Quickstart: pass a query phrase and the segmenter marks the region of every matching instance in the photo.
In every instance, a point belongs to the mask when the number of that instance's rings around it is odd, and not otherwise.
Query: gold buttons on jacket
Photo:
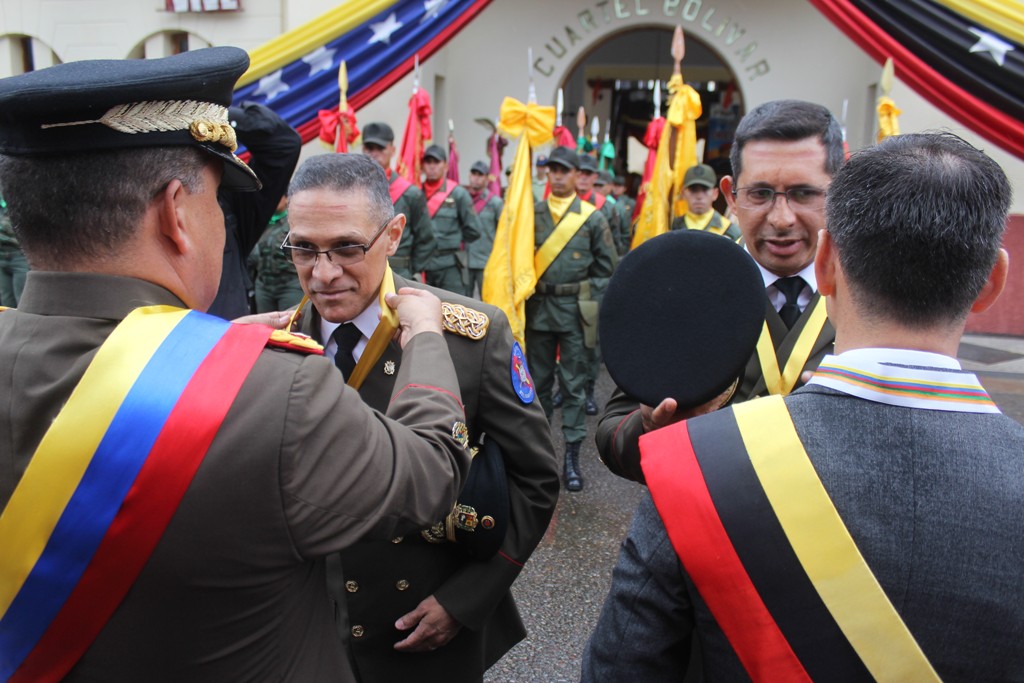
[[[359,585],[356,581],[348,580],[345,584],[346,591],[350,593],[356,593],[359,589]]]
[[[400,591],[404,591],[408,589],[410,585],[409,580],[402,579],[396,582],[396,589]]]
[[[351,627],[351,635],[355,638],[360,638],[364,636],[365,631],[363,626],[359,625],[355,625]]]

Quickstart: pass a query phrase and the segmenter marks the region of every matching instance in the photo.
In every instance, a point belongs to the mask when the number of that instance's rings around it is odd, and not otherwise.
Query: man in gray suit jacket
[[[972,374],[961,370],[955,356],[968,313],[990,307],[1005,283],[1008,260],[1000,246],[1010,199],[1007,177],[991,159],[952,134],[902,135],[853,156],[831,183],[827,205],[828,228],[820,234],[815,277],[836,329],[836,355],[825,358],[810,383],[788,396],[759,399],[642,436],[643,467],[652,496],[642,502],[621,552],[608,599],[584,657],[583,680],[679,680],[686,669],[692,639],[697,635],[707,680],[1019,680],[1024,669],[1024,474],[1024,427],[1002,415]]]

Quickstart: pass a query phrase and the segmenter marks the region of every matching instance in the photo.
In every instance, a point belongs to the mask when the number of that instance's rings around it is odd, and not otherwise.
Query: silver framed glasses
[[[332,265],[348,266],[356,264],[364,260],[366,254],[380,237],[393,219],[393,217],[386,220],[376,231],[368,243],[344,245],[324,250],[319,250],[305,246],[289,244],[290,232],[279,247],[296,267],[313,267],[322,253]]]
[[[819,211],[825,206],[826,190],[822,188],[806,186],[802,186],[779,191],[769,187],[748,187],[738,188],[732,192],[740,208],[752,211],[765,211],[771,208],[779,196],[784,196],[793,211]]]

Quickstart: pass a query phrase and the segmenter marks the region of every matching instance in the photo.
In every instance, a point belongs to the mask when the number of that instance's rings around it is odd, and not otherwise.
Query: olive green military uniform
[[[643,482],[643,473],[640,464],[639,437],[644,433],[638,403],[616,388],[598,423],[596,438],[599,456],[611,471],[625,478]],[[787,329],[771,302],[766,298],[766,319],[780,367],[784,368],[810,318],[810,314],[820,298],[820,293],[815,293],[792,329]],[[728,403],[733,404],[768,395],[759,357],[756,351],[748,362],[736,391]],[[823,358],[834,351],[835,330],[828,320],[814,340],[810,355],[801,372],[816,370]],[[799,379],[793,389],[798,388],[804,384]]]
[[[282,311],[296,306],[302,298],[303,292],[294,267],[280,247],[290,230],[286,211],[274,214],[266,230],[249,257],[250,268],[256,272],[254,277],[256,308],[257,312]]]
[[[619,214],[619,233],[616,240],[620,256],[629,251],[632,239],[632,218],[635,207],[635,200],[624,194],[619,197],[615,198],[615,207]]]
[[[29,267],[26,259],[13,232],[7,209],[6,202],[0,196],[0,306],[16,307],[22,292]]]
[[[546,414],[552,415],[551,394],[555,369],[556,352],[560,354],[560,380],[563,397],[563,433],[567,443],[580,443],[586,436],[584,407],[587,372],[586,347],[580,309],[580,300],[593,300],[592,292],[604,289],[617,263],[615,245],[606,219],[600,211],[594,211],[542,275],[535,292],[526,302],[526,337],[529,365],[536,381],[538,393]],[[556,228],[547,201],[535,204],[535,245],[538,249]],[[580,213],[582,201],[576,196],[565,215]],[[596,318],[591,329],[596,335]]]
[[[480,681],[485,670],[526,635],[524,627],[509,590],[547,528],[559,493],[558,469],[549,428],[531,385],[519,385],[528,398],[521,398],[512,375],[514,342],[506,317],[499,309],[472,299],[395,276],[395,289],[412,286],[431,291],[445,302],[446,339],[459,379],[471,444],[484,434],[500,446],[504,459],[510,507],[507,533],[498,553],[486,560],[470,559],[453,543],[429,543],[417,532],[389,541],[360,543],[342,553],[340,565],[328,565],[328,589],[339,604],[339,631],[348,643],[361,683],[386,683],[409,680],[444,683]],[[394,622],[432,594],[462,627],[452,641],[430,653],[401,653],[392,646],[408,634],[395,629]],[[396,372],[405,360],[402,350],[393,341],[374,365],[358,392],[374,409],[385,410],[392,397]],[[303,316],[302,330],[319,339],[321,333],[320,317],[310,305]]]
[[[492,249],[498,220],[504,207],[504,201],[499,197],[491,194],[487,188],[481,191],[481,196],[474,199],[474,207],[480,207],[477,212],[481,236],[466,246],[470,279],[468,294],[474,296],[478,296],[477,291],[482,292],[483,272]]]
[[[389,263],[394,271],[403,277],[414,278],[426,269],[437,247],[437,242],[424,195],[421,189],[415,185],[410,185],[394,203],[395,212],[406,215],[406,224],[398,247],[394,255],[389,257]],[[389,180],[392,185],[398,180],[398,174],[388,170]]]
[[[442,337],[425,332],[407,343],[394,382],[400,389],[383,414],[367,407],[326,358],[269,348],[262,351],[228,411],[188,489],[135,583],[65,681],[222,681],[355,682],[343,644],[336,636],[330,604],[324,593],[325,557],[365,538],[388,539],[425,526],[450,509],[469,465],[468,453],[451,432],[464,418],[457,377]],[[133,278],[77,273],[44,273],[30,272],[19,309],[0,312],[0,409],[5,429],[0,445],[0,508],[4,507],[33,457],[34,451],[107,336],[134,307],[145,305],[183,305],[172,293],[154,284]]]
[[[732,223],[718,212],[713,211],[711,216],[704,226],[699,229],[721,235],[729,238],[738,243],[742,240],[742,234],[737,225]],[[688,229],[684,216],[678,216],[673,221],[670,227],[671,230]]]
[[[469,275],[465,248],[473,241],[480,237],[481,232],[472,199],[466,189],[456,185],[431,217],[431,221],[437,241],[437,248],[427,265],[427,284],[460,294],[469,295],[468,289]],[[445,178],[438,192],[446,191],[454,181]]]

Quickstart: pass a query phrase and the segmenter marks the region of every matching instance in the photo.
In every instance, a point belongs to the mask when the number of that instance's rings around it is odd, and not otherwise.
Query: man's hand
[[[400,325],[399,334],[399,343],[403,349],[413,336],[422,332],[430,332],[442,334],[442,325],[441,302],[436,296],[424,290],[406,287],[400,289],[397,294],[387,294],[386,302],[389,306],[397,311]]]
[[[421,652],[432,651],[448,643],[457,633],[461,626],[432,595],[424,599],[414,610],[398,619],[394,626],[399,630],[404,631],[415,628],[405,639],[395,644],[394,648],[399,651],[408,652]]]
[[[286,329],[292,314],[292,311],[278,311],[248,315],[234,319],[232,322],[243,324],[261,324],[266,325],[275,329]]]
[[[671,398],[666,398],[654,408],[642,404],[640,407],[641,416],[643,427],[645,433],[661,428],[678,421],[684,417],[676,414],[678,404],[676,400]]]

